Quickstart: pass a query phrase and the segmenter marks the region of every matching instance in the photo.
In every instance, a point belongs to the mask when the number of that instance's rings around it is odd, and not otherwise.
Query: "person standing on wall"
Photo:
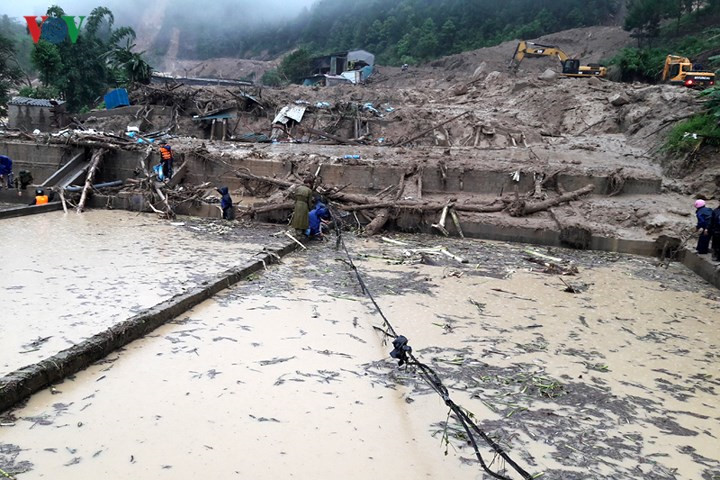
[[[13,183],[12,160],[8,157],[0,154],[0,188],[2,188],[5,183],[7,186],[7,188],[13,188]]]
[[[698,242],[696,249],[698,254],[705,254],[709,253],[709,247],[711,235],[710,232],[710,226],[713,210],[706,206],[706,202],[699,198],[695,203],[697,221],[696,230],[699,234]]]
[[[711,227],[712,246],[713,260],[720,262],[720,205],[712,212],[711,222],[710,229]]]
[[[290,227],[294,228],[298,236],[303,235],[309,226],[309,214],[313,198],[313,193],[312,189],[313,185],[313,180],[310,176],[304,179],[304,184],[297,187],[294,193],[295,205]]]
[[[173,171],[173,165],[174,159],[172,150],[170,145],[165,144],[160,147],[162,172],[164,180],[168,180],[172,177]]]

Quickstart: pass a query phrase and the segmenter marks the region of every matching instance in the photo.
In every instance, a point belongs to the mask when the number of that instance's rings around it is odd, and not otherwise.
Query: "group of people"
[[[308,176],[301,185],[294,192],[295,203],[291,226],[299,236],[304,235],[308,238],[313,239],[322,239],[324,234],[324,229],[327,229],[330,223],[331,217],[330,211],[321,197],[313,192],[314,179]]]
[[[708,254],[712,243],[712,259],[715,261],[720,261],[720,205],[714,210],[707,206],[705,200],[700,199],[695,201],[696,214],[697,220],[696,231],[699,235],[698,241],[696,249],[698,254]]]

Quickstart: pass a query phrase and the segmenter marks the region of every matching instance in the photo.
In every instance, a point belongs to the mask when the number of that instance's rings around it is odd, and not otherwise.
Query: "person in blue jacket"
[[[711,221],[711,228],[712,246],[713,260],[720,262],[720,206],[713,210]]]
[[[322,229],[324,223],[330,219],[330,213],[326,205],[321,200],[317,200],[313,209],[309,214],[308,218],[309,220],[309,227],[306,231],[306,236],[310,238],[322,238],[323,234]]]
[[[224,220],[235,220],[235,211],[233,207],[233,203],[227,187],[222,187],[216,190],[222,195],[221,202],[221,207]]]
[[[12,160],[8,157],[0,154],[0,189],[5,181],[8,189],[13,187],[12,179],[13,174],[12,171]]]
[[[711,236],[711,222],[713,210],[706,206],[706,202],[701,199],[695,201],[696,214],[697,220],[696,231],[699,232],[699,237],[696,249],[698,254],[705,254],[709,253],[709,247]]]

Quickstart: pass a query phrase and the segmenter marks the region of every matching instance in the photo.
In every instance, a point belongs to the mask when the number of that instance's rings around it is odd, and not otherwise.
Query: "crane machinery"
[[[697,88],[702,89],[715,85],[715,73],[706,71],[699,65],[694,65],[689,58],[669,54],[666,58],[662,76],[662,81],[672,84],[681,85],[691,88]]]
[[[515,53],[510,61],[509,68],[513,70],[517,69],[522,61],[526,57],[532,57],[555,56],[560,60],[562,67],[562,75],[568,77],[605,77],[607,74],[607,68],[598,64],[590,64],[586,66],[581,66],[579,59],[571,59],[562,49],[557,46],[551,45],[544,45],[537,43],[525,41],[520,41],[517,46]]]

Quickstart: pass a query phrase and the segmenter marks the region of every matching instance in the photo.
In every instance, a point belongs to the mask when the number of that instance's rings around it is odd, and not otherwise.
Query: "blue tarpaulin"
[[[119,88],[111,91],[104,96],[105,105],[107,110],[108,110],[123,106],[129,106],[130,103],[127,90],[123,88]]]

